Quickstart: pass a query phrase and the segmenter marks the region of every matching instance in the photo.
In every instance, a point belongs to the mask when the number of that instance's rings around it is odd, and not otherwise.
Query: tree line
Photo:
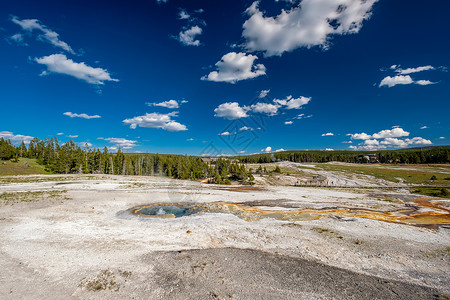
[[[38,163],[44,165],[49,172],[64,174],[102,174],[125,175],[152,175],[166,176],[178,179],[189,179],[193,180],[208,179],[210,183],[231,184],[231,179],[251,184],[253,180],[252,174],[248,172],[243,164],[225,159],[218,159],[207,164],[201,157],[143,153],[135,153],[131,154],[125,153],[119,148],[116,153],[111,153],[106,146],[101,150],[97,148],[81,147],[72,141],[66,142],[60,145],[59,141],[55,138],[41,140],[35,137],[28,146],[23,142],[18,146],[14,146],[11,141],[0,138],[0,160],[17,160],[21,157],[36,159]]]
[[[407,149],[390,150],[368,151],[287,151],[272,153],[257,154],[245,156],[232,157],[242,163],[268,163],[276,161],[307,162],[321,163],[335,161],[351,163],[357,163],[366,162],[363,157],[368,154],[375,154],[376,160],[381,163],[392,164],[398,163],[403,164],[438,164],[450,162],[450,151],[447,145],[442,147],[413,148]]]

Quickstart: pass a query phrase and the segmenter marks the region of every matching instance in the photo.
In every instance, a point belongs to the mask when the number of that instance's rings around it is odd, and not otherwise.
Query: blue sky
[[[185,153],[194,155],[245,154],[284,150],[321,149],[373,150],[448,144],[450,80],[448,69],[450,65],[450,1],[431,0],[425,6],[422,1],[355,0],[247,1],[159,1],[153,0],[117,1],[31,1],[18,0],[0,2],[0,97],[2,105],[0,135],[17,143],[35,137],[56,137],[62,142],[70,140],[92,147],[109,147],[113,151],[119,147],[129,152]]]

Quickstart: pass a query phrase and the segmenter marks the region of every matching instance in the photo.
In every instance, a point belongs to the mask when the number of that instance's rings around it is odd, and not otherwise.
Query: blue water
[[[139,209],[139,214],[155,216],[161,215],[172,214],[177,218],[194,214],[198,212],[198,209],[197,209],[193,207],[185,207],[173,205],[166,205],[168,206],[161,205],[157,205],[159,206],[155,206],[144,208],[140,210]]]

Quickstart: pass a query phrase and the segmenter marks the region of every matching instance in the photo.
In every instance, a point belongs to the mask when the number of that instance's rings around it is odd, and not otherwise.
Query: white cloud
[[[326,148],[325,151],[334,151],[334,149],[330,148]]]
[[[194,141],[194,139],[192,138],[188,138],[187,141]]]
[[[295,119],[303,119],[310,118],[313,116],[311,115],[306,115],[305,117],[305,114],[300,114],[296,116]]]
[[[445,139],[445,137],[441,136],[443,137],[439,137],[439,139]]]
[[[435,68],[433,66],[429,65],[425,66],[419,66],[421,67],[403,69],[399,68],[395,68],[396,72],[397,72],[400,74],[405,75],[419,72],[431,70],[435,70]]]
[[[275,151],[275,152],[279,152],[286,151],[285,149],[281,148],[276,150]]]
[[[273,101],[278,104],[285,106],[286,109],[300,109],[303,105],[308,104],[311,99],[311,97],[305,97],[301,96],[298,98],[294,98],[290,95],[291,96],[286,97],[286,99],[281,99],[283,100],[278,99],[274,99]]]
[[[169,1],[167,0],[156,0],[157,4],[166,3]]]
[[[189,13],[186,10],[182,9],[179,11],[178,18],[182,20],[187,19],[189,19],[191,17]]]
[[[260,98],[264,98],[265,97],[269,94],[270,90],[270,89],[266,90],[261,90],[261,91],[258,97]]]
[[[251,108],[252,112],[257,113],[263,113],[272,116],[276,115],[278,113],[278,109],[280,106],[268,103],[267,103],[260,102],[253,105],[251,105]]]
[[[363,133],[347,134],[348,137],[349,135],[351,139],[358,140],[366,140],[371,138],[371,135],[369,135],[363,132]]]
[[[246,152],[245,150],[242,150],[238,152],[240,153],[238,154],[242,154]]]
[[[261,152],[271,152],[272,151],[272,147],[269,146],[264,149],[261,149]]]
[[[79,117],[77,118],[92,119],[101,118],[101,116],[97,115],[93,115],[91,116],[84,113],[79,114],[70,112],[66,112],[62,114],[68,116],[72,118]]]
[[[325,133],[320,136],[334,136],[334,134],[330,132],[326,133]]]
[[[60,132],[56,134],[59,136],[65,134],[61,132]]]
[[[9,38],[9,39],[21,45],[28,45],[24,42],[24,38],[23,34],[18,33],[13,35]]]
[[[47,42],[70,53],[74,54],[74,52],[70,46],[59,38],[59,34],[51,30],[43,24],[37,19],[27,19],[19,20],[17,16],[13,16],[11,20],[14,23],[18,25],[25,31],[31,33],[35,30],[40,32],[36,38],[41,41]],[[16,35],[18,39],[19,38],[16,34]]]
[[[123,149],[130,149],[136,146],[137,141],[135,140],[128,140],[124,138],[115,138],[111,137],[113,138],[105,138],[103,139],[115,145],[115,147],[109,147],[109,149],[113,150],[117,150],[117,147],[119,147]]]
[[[183,131],[188,130],[186,126],[177,122],[172,120],[172,117],[176,117],[178,114],[178,112],[172,112],[167,114],[151,113],[146,113],[145,115],[123,120],[123,123],[130,125],[130,129],[134,129],[138,126],[144,128],[158,128],[169,131]]]
[[[69,138],[77,138],[80,136],[78,135],[68,135]]]
[[[393,77],[387,76],[380,82],[379,87],[385,86],[392,87],[400,84],[405,85],[415,83],[409,75],[398,75]]]
[[[293,124],[293,121],[285,121],[284,123],[285,125],[289,125]]]
[[[217,117],[221,117],[230,120],[240,119],[241,118],[248,117],[247,113],[248,109],[249,108],[245,106],[241,108],[237,102],[227,102],[222,104],[221,104],[214,110],[216,118]]]
[[[404,137],[409,136],[410,133],[406,131],[399,127],[396,127],[390,130],[383,130],[377,133],[373,134],[373,136],[372,137],[376,139],[385,138],[389,138]]]
[[[429,127],[427,126],[424,126],[420,127],[420,129],[427,129]]]
[[[350,139],[355,139],[364,140],[364,142],[358,144],[358,146],[350,146],[349,149],[360,150],[370,150],[385,149],[388,147],[404,148],[410,145],[429,145],[433,143],[429,140],[419,137],[409,138],[403,139],[399,139],[402,137],[406,137],[410,135],[410,133],[401,128],[395,125],[392,129],[382,130],[377,133],[370,135],[365,133],[357,134],[346,134],[352,138]],[[349,142],[343,142],[346,143],[351,143]]]
[[[427,85],[436,84],[436,82],[432,82],[428,80],[418,80],[414,82],[415,84],[422,85],[422,86]]]
[[[202,28],[196,25],[190,28],[180,32],[177,38],[183,45],[190,46],[198,46],[200,45],[200,41],[196,38],[197,36],[202,34]]]
[[[286,51],[290,51],[302,47],[306,47],[321,46],[326,49],[329,45],[329,40],[331,35],[338,35],[358,33],[362,26],[363,21],[369,18],[371,14],[372,6],[378,0],[303,0],[294,7],[289,10],[282,10],[281,14],[275,17],[265,17],[258,7],[259,1],[254,2],[246,11],[250,17],[243,25],[243,29],[242,36],[246,39],[245,48],[250,51],[264,51],[266,56],[280,55]]]
[[[404,139],[406,140],[404,141],[410,145],[430,145],[433,143],[429,140],[425,139],[421,137],[415,137],[411,139]]]
[[[236,83],[237,81],[249,79],[257,77],[266,74],[266,67],[262,64],[258,64],[254,65],[254,61],[259,57],[253,55],[242,53],[231,52],[224,55],[215,65],[217,67],[217,71],[213,71],[206,75],[200,79],[205,80],[219,82],[223,82]]]
[[[245,126],[242,127],[238,130],[241,131],[245,131],[249,130],[252,131],[253,129],[253,128]]]
[[[22,142],[22,140],[25,144],[29,144],[33,137],[29,136],[21,135],[20,134],[16,135],[11,132],[7,131],[0,131],[0,138],[2,138],[5,140],[9,140],[14,144],[18,144]]]
[[[179,105],[177,101],[175,100],[170,100],[166,101],[158,103],[147,103],[148,106],[157,106],[164,107],[172,109],[179,108]]]
[[[184,104],[190,102],[186,100],[181,100],[181,103]]]
[[[381,143],[378,140],[374,139],[369,139],[364,141],[364,145],[373,146],[377,146]]]
[[[83,62],[77,63],[72,60],[67,58],[64,54],[52,54],[54,55],[45,56],[41,58],[35,58],[35,61],[40,64],[46,65],[48,70],[41,73],[41,75],[46,75],[49,73],[57,73],[69,75],[74,77],[85,81],[92,84],[104,84],[104,81],[120,81],[117,79],[113,79],[110,75],[107,70],[100,68],[94,68],[87,65]]]
[[[232,135],[230,132],[226,131],[219,134],[221,136],[228,136]]]

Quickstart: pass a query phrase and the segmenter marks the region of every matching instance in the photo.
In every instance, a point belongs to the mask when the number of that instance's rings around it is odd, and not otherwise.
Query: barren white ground
[[[0,299],[21,299],[70,298],[81,299],[122,298],[121,291],[131,291],[144,277],[153,272],[152,268],[141,263],[142,257],[156,251],[234,247],[259,250],[316,261],[361,273],[433,287],[445,294],[450,294],[450,257],[448,251],[450,244],[450,230],[445,227],[434,230],[359,218],[337,218],[327,217],[312,221],[290,222],[267,218],[257,221],[246,221],[232,214],[218,213],[202,213],[181,218],[167,219],[137,217],[123,212],[130,208],[144,204],[178,202],[243,202],[273,200],[282,200],[304,208],[317,208],[339,206],[370,208],[376,206],[391,210],[397,205],[357,192],[300,187],[265,186],[263,190],[243,192],[223,189],[219,186],[154,177],[78,176],[54,177],[23,177],[28,178],[44,178],[44,182],[13,183],[0,185],[0,192],[43,191],[68,191],[59,199],[43,199],[0,206]],[[120,286],[120,290],[91,291],[87,284],[102,274],[115,273],[114,285]],[[148,293],[150,299],[163,295],[157,289]],[[289,209],[280,207],[271,209]]]

